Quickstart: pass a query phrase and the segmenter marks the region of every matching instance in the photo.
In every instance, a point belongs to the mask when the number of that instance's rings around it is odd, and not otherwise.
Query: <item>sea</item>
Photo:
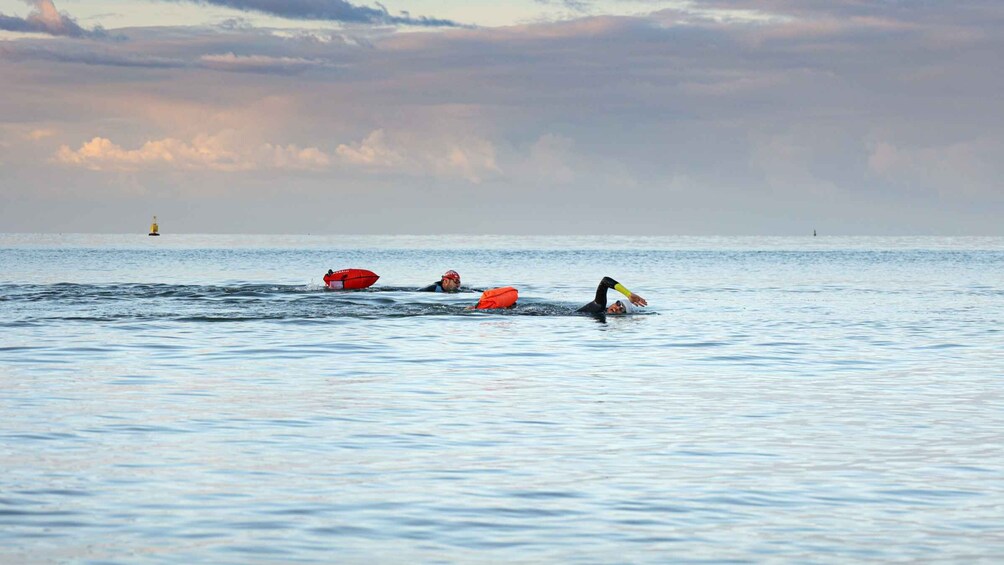
[[[717,563],[1004,562],[1004,237],[778,237],[186,235],[2,234],[0,238],[0,563]],[[647,299],[648,306],[623,316],[576,315],[606,275]],[[381,278],[365,291],[325,291],[321,279],[327,269],[368,268]],[[516,286],[518,303],[510,310],[468,310],[483,289]],[[464,293],[415,293],[450,268],[461,274]]]

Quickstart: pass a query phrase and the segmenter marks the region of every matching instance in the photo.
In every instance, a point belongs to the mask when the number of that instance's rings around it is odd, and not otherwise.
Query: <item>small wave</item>
[[[665,345],[665,347],[680,348],[703,348],[720,347],[728,345],[728,342],[712,341],[705,341],[703,342],[687,342],[669,343]]]

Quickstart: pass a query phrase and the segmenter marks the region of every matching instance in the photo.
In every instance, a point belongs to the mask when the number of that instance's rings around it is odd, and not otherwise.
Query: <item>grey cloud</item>
[[[589,11],[591,4],[589,1],[583,0],[535,0],[536,3],[543,5],[560,5],[572,11],[583,13]]]
[[[220,6],[245,11],[257,12],[289,19],[332,21],[351,23],[406,25],[432,27],[460,27],[458,23],[450,20],[420,16],[413,17],[406,13],[401,15],[393,15],[385,8],[378,4],[378,8],[354,5],[343,0],[166,0],[176,2],[187,1],[199,4]]]
[[[132,69],[184,69],[264,75],[288,76],[309,72],[335,72],[347,59],[340,52],[357,50],[339,37],[334,37],[321,42],[313,36],[279,37],[257,30],[214,33],[210,30],[194,28],[181,35],[177,30],[139,29],[131,30],[133,41],[110,44],[82,44],[65,40],[27,40],[15,42],[0,42],[0,59],[16,63],[28,63],[35,61],[106,67],[114,74],[113,68]],[[137,76],[134,71],[123,70],[123,80]],[[53,71],[62,76],[66,71]]]
[[[620,161],[633,162],[638,175],[656,182],[669,171],[680,171],[708,186],[735,186],[768,197],[777,191],[815,184],[821,189],[852,195],[864,189],[898,191],[906,184],[875,179],[868,169],[868,138],[901,139],[910,147],[900,155],[924,155],[989,134],[999,140],[1003,116],[993,94],[1003,87],[1000,73],[989,73],[1004,52],[1002,37],[988,35],[976,41],[949,42],[930,31],[961,16],[932,14],[894,34],[885,22],[851,21],[820,29],[797,22],[748,23],[706,21],[698,25],[654,25],[644,18],[590,19],[559,24],[424,37],[389,38],[386,43],[413,43],[398,67],[379,67],[382,74],[400,79],[383,84],[373,103],[406,99],[415,104],[479,102],[484,108],[522,108],[505,121],[511,132],[534,127],[535,122],[576,140],[579,149],[610,152]],[[1001,146],[991,148],[970,158],[998,173],[1004,172],[990,155]],[[408,86],[435,71],[440,79],[417,89]],[[922,159],[900,157],[904,170]],[[791,151],[799,153],[799,163],[790,158]],[[908,21],[887,16],[895,23]],[[521,112],[529,117],[519,124]]]
[[[250,31],[255,29],[255,27],[251,22],[244,18],[230,18],[218,24],[218,28],[229,31]]]
[[[15,62],[34,61],[44,61],[70,64],[141,69],[173,69],[198,68],[216,71],[259,74],[292,75],[309,70],[333,67],[329,62],[321,59],[311,59],[296,57],[278,57],[259,55],[238,56],[233,53],[209,54],[188,58],[167,57],[103,50],[60,49],[53,46],[27,45],[0,45],[0,58]]]
[[[139,68],[178,68],[191,66],[182,60],[150,55],[117,52],[106,50],[91,50],[81,49],[76,46],[69,48],[60,48],[56,46],[24,45],[0,45],[0,59],[5,59],[13,61],[26,61],[39,60],[63,63],[116,67]]]
[[[884,17],[903,22],[925,22],[929,23],[944,22],[967,23],[973,25],[998,25],[1004,17],[1001,3],[996,0],[961,0],[949,3],[933,0],[907,1],[888,0],[884,1],[860,0],[695,0],[691,6],[702,8],[747,10],[770,14],[807,17],[821,16],[844,17]]]

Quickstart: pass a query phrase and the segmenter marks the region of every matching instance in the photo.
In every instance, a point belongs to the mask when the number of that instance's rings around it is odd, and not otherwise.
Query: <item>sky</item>
[[[332,0],[0,0],[0,232],[142,233],[156,214],[163,233],[803,235],[1004,235],[1004,15],[1000,0],[510,0],[389,0],[379,3]]]

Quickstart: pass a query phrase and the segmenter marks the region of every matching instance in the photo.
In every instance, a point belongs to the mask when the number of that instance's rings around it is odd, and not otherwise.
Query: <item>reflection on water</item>
[[[0,236],[0,414],[0,561],[258,562],[489,561],[556,562],[996,560],[1004,556],[1004,516],[1002,348],[1004,242],[1000,240],[771,240],[577,239],[565,246],[539,240],[439,238],[434,249],[392,238],[362,238],[353,246],[300,238],[160,238],[159,246],[124,236],[74,237]],[[464,311],[478,296],[411,293],[451,267],[478,288],[512,284],[520,289],[520,306],[504,313]],[[612,275],[649,300],[648,314],[600,319],[568,314],[588,300],[601,276]],[[320,290],[320,275],[334,266],[372,268],[382,277],[373,291],[334,293]]]

